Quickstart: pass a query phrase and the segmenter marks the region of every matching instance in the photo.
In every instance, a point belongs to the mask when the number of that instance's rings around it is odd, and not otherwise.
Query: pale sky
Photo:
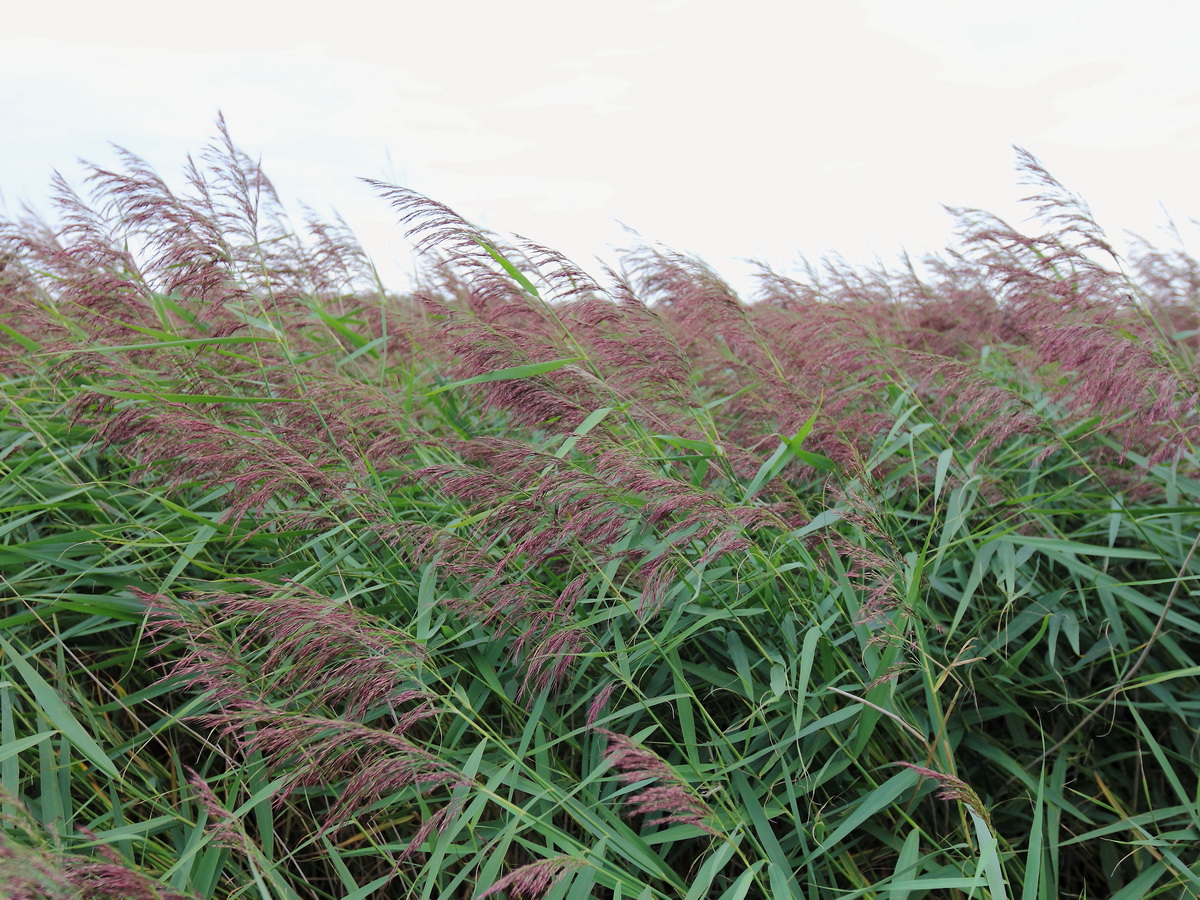
[[[236,145],[258,159],[299,223],[300,200],[327,214],[336,209],[358,233],[391,287],[401,290],[412,263],[394,214],[357,176],[386,180],[418,190],[499,233],[515,232],[564,252],[586,268],[629,240],[619,222],[660,243],[703,257],[741,288],[748,284],[740,257],[762,258],[784,272],[833,250],[856,262],[943,248],[953,228],[941,205],[984,207],[1017,223],[1030,212],[1013,202],[1029,191],[1016,182],[1011,144],[1030,149],[1060,181],[1083,196],[1118,243],[1126,228],[1154,237],[1170,212],[1197,253],[1200,235],[1189,220],[1200,215],[1200,3],[1189,0],[1007,0],[1002,5],[946,0],[740,0],[616,0],[582,5],[561,0],[290,4],[208,0],[202,5],[121,0],[105,3],[10,4],[0,26],[0,213],[17,214],[20,201],[44,202],[53,169],[78,182],[81,159],[113,165],[112,142],[145,157],[169,181],[214,136],[217,111],[223,111]]]

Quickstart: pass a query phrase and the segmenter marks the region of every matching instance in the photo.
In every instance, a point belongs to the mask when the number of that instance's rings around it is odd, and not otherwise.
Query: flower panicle
[[[715,821],[715,812],[661,757],[626,736],[603,729],[598,730],[608,739],[604,757],[617,772],[620,782],[630,785],[649,780],[658,782],[627,798],[626,803],[634,814],[649,815],[664,813],[646,824],[691,824],[714,836],[719,833],[710,823]]]
[[[898,762],[896,764],[912,770],[924,777],[931,779],[939,784],[940,788],[937,794],[938,799],[950,802],[962,802],[990,826],[990,815],[978,794],[963,780],[955,776],[939,772],[930,768],[907,762]]]
[[[569,874],[586,866],[586,862],[575,857],[564,855],[540,860],[521,866],[498,880],[479,896],[479,900],[483,900],[504,891],[521,900],[534,900],[543,896],[556,884]]]
[[[279,586],[248,580],[259,588],[258,596],[224,593],[193,593],[183,601],[135,590],[151,613],[150,634],[163,637],[181,636],[187,650],[174,666],[171,674],[186,676],[224,701],[257,700],[262,694],[253,687],[269,681],[270,690],[306,707],[320,705],[343,709],[349,719],[363,718],[374,709],[387,708],[397,717],[414,701],[418,709],[429,709],[430,696],[413,687],[412,670],[426,660],[425,650],[415,641],[371,615],[334,601],[294,582]],[[216,627],[220,621],[237,621],[237,638],[226,638]],[[257,652],[251,667],[247,655]]]

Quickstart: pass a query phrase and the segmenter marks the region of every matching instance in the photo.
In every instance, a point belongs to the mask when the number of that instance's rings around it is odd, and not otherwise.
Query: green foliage
[[[590,897],[678,900],[804,897],[1196,897],[1200,883],[1197,783],[1200,481],[1192,438],[1194,359],[1175,307],[1130,276],[1107,273],[1143,305],[1117,309],[1093,283],[1091,324],[1109,344],[1154,355],[1113,375],[1102,355],[1061,365],[1038,355],[1053,343],[1042,333],[978,329],[978,347],[949,327],[913,326],[917,309],[978,315],[956,274],[908,306],[825,287],[811,303],[725,301],[707,272],[662,259],[643,292],[673,291],[651,307],[602,296],[556,261],[469,233],[462,281],[438,269],[425,301],[387,294],[361,276],[352,245],[309,246],[268,214],[227,229],[206,278],[112,254],[51,278],[31,236],[0,281],[5,407],[0,426],[0,880],[15,896],[107,896],[79,861],[102,857],[169,891],[205,898]],[[986,274],[1040,276],[1041,297],[1087,268],[1061,241],[1039,245],[1056,274],[1014,255],[978,263],[996,317],[1021,310]],[[1124,417],[1082,391],[1102,378],[1126,393]],[[222,172],[257,173],[226,144]],[[106,304],[79,297],[90,283]]]

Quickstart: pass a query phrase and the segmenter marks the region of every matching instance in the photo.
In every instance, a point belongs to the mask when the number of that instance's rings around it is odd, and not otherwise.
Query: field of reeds
[[[1200,410],[1200,265],[1180,249],[1114,253],[1085,205],[1024,152],[1017,159],[1038,219],[1028,235],[980,211],[958,210],[959,241],[941,256],[882,269],[825,262],[798,280],[763,269],[756,296],[742,300],[704,262],[652,245],[635,246],[599,283],[552,249],[480,231],[440,203],[395,185],[373,184],[428,261],[421,283],[405,294],[387,291],[343,223],[289,219],[259,167],[235,148],[223,126],[176,191],[131,153],[117,170],[91,169],[86,189],[54,184],[55,219],[0,223],[0,894],[18,900],[521,898],[653,900],[1200,897],[1200,603]]]

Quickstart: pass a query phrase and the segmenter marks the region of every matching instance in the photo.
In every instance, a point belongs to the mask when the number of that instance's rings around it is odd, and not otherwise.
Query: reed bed
[[[1198,897],[1200,684],[1198,388],[1200,266],[1184,252],[1144,246],[1118,257],[1086,207],[1027,153],[1017,155],[1040,224],[1030,236],[980,211],[958,209],[959,241],[940,256],[867,270],[829,261],[794,279],[763,268],[755,296],[743,300],[704,262],[653,244],[635,247],[599,282],[551,248],[482,231],[440,203],[399,186],[371,183],[429,262],[418,286],[389,292],[343,223],[289,218],[265,175],[219,128],[215,142],[185,167],[186,187],[175,190],[132,153],[117,171],[91,167],[86,197],[57,179],[55,224],[32,218],[0,224],[0,742],[0,887],[9,898],[616,898],[620,899]]]

